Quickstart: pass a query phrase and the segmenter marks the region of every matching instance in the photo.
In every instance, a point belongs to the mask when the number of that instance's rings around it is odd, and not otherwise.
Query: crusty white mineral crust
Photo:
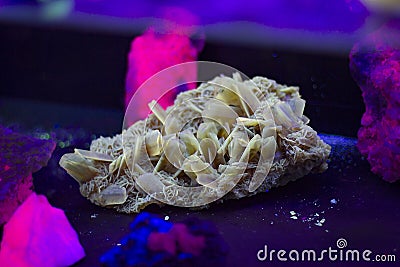
[[[79,182],[82,195],[99,205],[113,207],[122,212],[138,212],[151,203],[162,204],[155,195],[161,196],[165,199],[173,199],[178,206],[199,206],[212,200],[219,194],[224,197],[217,200],[236,199],[262,192],[273,187],[281,186],[306,175],[311,172],[321,172],[327,169],[327,161],[331,148],[319,138],[316,132],[308,125],[309,119],[303,115],[305,102],[300,96],[298,87],[281,85],[264,77],[255,77],[251,80],[242,81],[239,74],[234,74],[233,78],[221,76],[201,85],[196,89],[180,93],[172,106],[164,110],[153,100],[149,105],[153,113],[145,120],[138,121],[120,134],[114,137],[102,137],[93,141],[89,151],[75,150],[75,154],[65,154],[60,161],[60,165]],[[194,190],[184,194],[177,192],[177,186],[196,187],[201,186],[202,190]]]

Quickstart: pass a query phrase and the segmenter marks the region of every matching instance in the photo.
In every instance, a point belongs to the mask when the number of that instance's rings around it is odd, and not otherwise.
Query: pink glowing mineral
[[[182,70],[169,74],[167,79],[161,79],[141,90],[137,90],[153,75],[169,67],[186,62],[195,61],[199,52],[202,48],[201,39],[195,40],[191,38],[196,32],[198,22],[195,17],[188,12],[177,8],[170,8],[165,10],[162,16],[163,19],[158,26],[151,27],[143,34],[132,41],[130,51],[128,57],[128,70],[126,78],[126,86],[125,105],[127,108],[131,100],[134,95],[134,110],[126,112],[126,121],[129,125],[137,120],[145,118],[150,111],[147,105],[150,101],[155,100],[164,108],[172,104],[177,94],[182,91],[195,88],[196,84],[190,82],[196,81],[197,70],[194,64]],[[172,90],[167,91],[163,88],[169,88]]]
[[[176,255],[177,251],[191,254],[196,256],[200,255],[205,246],[205,240],[204,236],[195,236],[190,233],[186,225],[182,223],[175,223],[169,231],[165,233],[161,232],[152,232],[149,236],[147,245],[150,250],[155,251],[166,251],[172,255]]]
[[[4,232],[0,250],[0,266],[5,267],[56,267],[69,266],[77,262],[85,256],[84,250],[79,242],[77,234],[70,224],[63,211],[50,205],[46,197],[32,193],[16,211],[8,222],[4,227]]]
[[[383,177],[386,181],[393,182],[400,179],[400,43],[399,24],[390,23],[379,30],[371,34],[354,46],[350,54],[350,67],[354,78],[362,90],[362,94],[366,109],[361,121],[361,127],[358,133],[358,147],[361,153],[366,156],[371,166],[371,170],[375,173]]]

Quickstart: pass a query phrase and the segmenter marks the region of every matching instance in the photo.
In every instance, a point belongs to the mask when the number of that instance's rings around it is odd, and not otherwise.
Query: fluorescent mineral
[[[152,112],[146,120],[139,120],[119,135],[112,137],[102,137],[93,141],[89,151],[76,149],[75,153],[65,154],[60,161],[60,165],[79,182],[81,194],[97,205],[113,207],[122,212],[138,212],[151,203],[166,204],[188,207],[206,207],[209,203],[226,199],[237,199],[256,194],[301,178],[311,172],[321,172],[327,169],[327,161],[331,149],[308,124],[309,120],[303,113],[305,102],[300,96],[298,87],[281,85],[264,77],[255,77],[250,80],[243,80],[236,72],[233,77],[219,76],[208,82],[203,83],[196,89],[180,93],[175,100],[174,104],[165,110],[153,100],[149,105]]]
[[[393,23],[383,27],[367,36],[362,40],[355,44],[350,54],[350,69],[355,80],[358,84],[361,90],[366,109],[361,121],[361,127],[358,132],[358,147],[360,151],[367,159],[371,166],[371,171],[381,176],[385,180],[389,182],[394,182],[400,180],[400,66],[400,36],[398,32],[400,25],[399,23]]]
[[[17,267],[58,267],[69,266],[77,262],[85,256],[84,250],[79,242],[78,235],[72,227],[63,211],[50,205],[46,197],[32,193],[25,201],[15,212],[4,228],[4,234],[1,242],[0,255],[0,265],[6,267],[10,266]]]
[[[39,139],[26,135],[18,133],[10,129],[0,126],[0,226],[7,222],[17,208],[32,192],[33,185],[32,174],[45,166],[50,158],[55,147],[55,143],[51,140],[45,140]]]

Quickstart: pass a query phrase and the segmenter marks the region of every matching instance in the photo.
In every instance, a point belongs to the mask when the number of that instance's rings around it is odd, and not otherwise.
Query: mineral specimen
[[[50,140],[43,140],[17,133],[7,128],[0,126],[0,225],[5,224],[17,208],[32,192],[33,183],[32,182],[32,173],[37,171],[46,165],[55,147],[55,143]]]
[[[170,72],[167,78],[161,80],[157,80],[157,84],[152,84],[150,87],[143,90],[138,90],[149,78],[160,71],[177,64],[196,60],[198,54],[202,49],[203,38],[196,37],[198,29],[195,24],[198,24],[196,16],[183,9],[170,7],[165,10],[162,16],[164,20],[160,20],[157,24],[151,27],[143,34],[137,37],[132,41],[130,51],[128,57],[128,71],[126,77],[126,86],[125,105],[128,106],[134,95],[134,99],[136,107],[134,111],[127,113],[127,120],[130,124],[139,119],[144,119],[148,114],[149,110],[146,104],[154,98],[161,98],[157,100],[162,107],[166,107],[172,104],[177,94],[181,91],[195,88],[195,84],[190,82],[196,81],[197,71],[196,65],[187,66],[179,71]],[[177,85],[182,84],[173,90],[167,91],[160,90],[166,82],[171,85],[171,89]]]
[[[67,218],[62,210],[52,207],[48,202],[46,197],[32,193],[16,211],[8,222],[4,227],[4,232],[0,252],[0,262],[1,266],[7,267],[11,266],[16,267],[56,267],[69,266],[77,262],[85,256],[84,250],[79,242],[77,234],[69,223]]]
[[[313,129],[307,125],[309,120],[303,114],[305,102],[300,96],[298,87],[285,86],[263,77],[256,77],[251,80],[243,80],[236,72],[233,77],[221,76],[202,84],[196,89],[180,93],[172,106],[165,110],[154,101],[148,105],[153,112],[147,119],[138,121],[120,134],[114,137],[100,138],[93,141],[89,151],[76,150],[71,154],[65,154],[60,161],[60,165],[79,182],[82,195],[99,205],[113,207],[122,212],[138,212],[150,203],[167,204],[188,207],[203,207],[212,202],[227,199],[236,199],[262,192],[273,187],[282,186],[311,172],[323,172],[327,167],[327,161],[330,151],[330,146],[324,143]]]
[[[362,126],[358,133],[358,147],[361,153],[366,156],[370,164],[373,172],[382,176],[384,180],[391,182],[396,181],[400,179],[400,71],[400,36],[397,30],[391,29],[385,25],[384,27],[368,36],[354,46],[350,54],[350,67],[354,78],[362,90],[362,94],[366,109],[361,121]],[[396,25],[398,30],[400,25]]]
[[[152,267],[161,266],[165,267],[170,266],[225,266],[228,249],[226,244],[218,232],[214,225],[209,222],[198,220],[193,218],[177,223],[166,221],[154,215],[142,211],[131,225],[131,233],[125,237],[120,241],[118,246],[114,247],[100,257],[100,261],[105,267],[140,266],[145,266]]]

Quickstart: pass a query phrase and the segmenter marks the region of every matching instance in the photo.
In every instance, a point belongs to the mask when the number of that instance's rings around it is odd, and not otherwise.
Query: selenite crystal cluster
[[[138,121],[115,137],[102,137],[93,141],[89,151],[78,149],[73,153],[65,154],[60,161],[61,166],[80,183],[80,193],[98,205],[113,207],[122,212],[138,212],[151,203],[166,204],[188,207],[206,207],[209,203],[226,199],[236,199],[253,195],[298,179],[311,172],[323,172],[327,167],[327,161],[331,149],[308,124],[309,120],[303,113],[305,102],[300,96],[298,87],[281,85],[264,77],[256,77],[250,80],[243,80],[237,72],[233,77],[220,76],[208,82],[203,83],[196,89],[180,93],[177,97],[174,104],[165,110],[154,101],[148,104],[153,112],[146,120]]]

